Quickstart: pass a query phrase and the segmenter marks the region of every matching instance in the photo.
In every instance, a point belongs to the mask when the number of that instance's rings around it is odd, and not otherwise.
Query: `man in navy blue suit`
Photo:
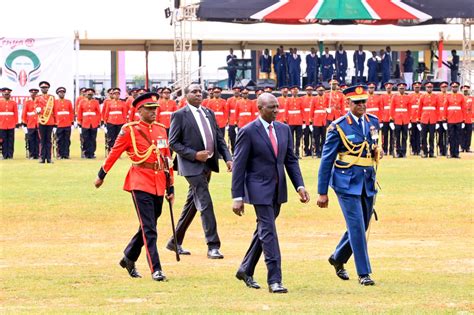
[[[337,276],[344,280],[349,280],[348,274],[344,267],[353,252],[360,285],[374,285],[374,281],[370,278],[371,268],[369,260],[365,233],[367,229],[372,215],[375,196],[377,192],[375,185],[376,179],[375,166],[379,159],[384,155],[377,145],[379,122],[377,116],[366,114],[367,88],[359,85],[348,88],[342,91],[350,101],[350,110],[347,114],[332,122],[328,129],[326,141],[324,145],[318,176],[318,207],[327,208],[329,203],[328,194],[328,186],[331,185],[337,196],[346,221],[347,230],[329,259],[329,263],[334,266]]]
[[[299,89],[301,85],[300,83],[301,65],[301,57],[297,52],[297,48],[293,48],[292,52],[288,57],[288,65],[290,80],[290,85],[293,86],[298,86]]]
[[[274,96],[268,93],[262,93],[257,101],[260,116],[255,120],[240,130],[236,143],[233,168],[232,183],[233,212],[240,216],[244,213],[244,202],[254,205],[257,218],[257,227],[253,235],[250,246],[235,276],[250,288],[259,289],[259,285],[253,278],[255,268],[263,250],[268,271],[267,280],[270,293],[287,293],[288,291],[282,284],[281,259],[275,221],[279,214],[282,203],[287,202],[287,190],[285,169],[292,183],[299,195],[300,201],[304,203],[309,202],[309,195],[305,189],[297,158],[294,153],[290,128],[286,125],[275,121],[278,111],[278,101]]]
[[[319,71],[319,58],[314,47],[311,48],[311,53],[307,55],[306,56],[306,66],[307,80],[307,84],[314,86],[318,83]]]
[[[269,79],[270,77],[272,61],[272,57],[269,54],[269,50],[267,49],[265,49],[263,54],[260,56],[259,63],[260,69],[260,73],[265,73],[266,75],[265,79]]]
[[[353,57],[354,66],[356,71],[355,72],[356,83],[360,83],[363,82],[364,62],[365,64],[366,55],[364,51],[363,50],[363,46],[359,44],[359,48],[358,50],[354,52]],[[374,81],[370,81],[370,79],[369,78],[369,82],[376,82]]]

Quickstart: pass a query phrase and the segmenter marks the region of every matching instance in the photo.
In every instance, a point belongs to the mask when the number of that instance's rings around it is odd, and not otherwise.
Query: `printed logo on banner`
[[[7,78],[14,82],[18,84],[22,87],[26,86],[27,83],[35,81],[39,76],[41,72],[41,62],[38,56],[33,52],[29,50],[24,49],[20,49],[12,52],[7,57],[5,61],[5,71]]]

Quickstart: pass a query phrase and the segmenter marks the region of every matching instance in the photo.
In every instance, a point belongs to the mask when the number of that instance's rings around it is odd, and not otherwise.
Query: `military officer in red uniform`
[[[390,122],[391,117],[390,110],[392,106],[394,94],[392,93],[393,83],[388,82],[384,85],[386,93],[381,95],[380,98],[382,111],[381,113],[382,133],[382,148],[385,155],[388,153],[393,156],[394,146],[394,131],[395,127],[393,123]]]
[[[465,124],[465,96],[458,92],[460,84],[457,82],[451,82],[451,87],[452,93],[448,95],[447,102],[445,106],[445,113],[446,121],[448,125],[448,134],[450,154],[450,158],[460,158],[459,153],[459,149],[462,129],[464,128]]]
[[[448,126],[446,122],[445,109],[448,99],[448,95],[447,90],[448,86],[448,82],[444,81],[440,83],[440,88],[441,92],[438,95],[439,113],[438,118],[439,120],[437,125],[438,135],[438,144],[441,157],[442,156],[447,156],[447,145],[448,141],[447,138],[447,134]]]
[[[241,99],[241,88],[239,87],[235,87],[231,90],[233,90],[234,94],[233,96],[227,99],[226,106],[228,113],[228,133],[230,142],[231,150],[232,154],[234,152],[234,148],[236,139],[236,128],[234,124],[234,123],[237,119],[235,114],[237,101]]]
[[[42,93],[39,97],[38,107],[36,109],[38,116],[39,127],[40,147],[40,155],[41,157],[39,163],[53,163],[51,158],[52,152],[52,136],[56,131],[56,117],[54,112],[55,96],[48,94],[50,86],[49,82],[45,81],[38,83]]]
[[[474,100],[474,96],[470,95],[470,85],[463,85],[462,90],[465,97],[465,120],[464,122],[465,126],[463,129],[463,135],[462,139],[461,148],[463,152],[471,152],[470,148],[472,135],[473,112]]]
[[[410,96],[411,112],[409,130],[410,128],[410,143],[411,147],[412,155],[420,155],[421,144],[420,141],[420,136],[421,126],[418,119],[419,115],[419,110],[421,99],[423,95],[420,91],[421,91],[421,82],[417,81],[412,84],[414,92]]]
[[[74,112],[71,100],[65,99],[66,88],[62,87],[57,87],[56,92],[59,98],[55,101],[54,110],[54,114],[56,118],[57,128],[56,135],[57,139],[58,151],[58,159],[69,159],[70,157],[71,131],[73,127],[74,117]]]
[[[410,122],[411,112],[410,95],[406,94],[405,91],[407,85],[403,82],[397,84],[399,94],[394,96],[390,112],[391,116],[391,120],[395,125],[396,152],[398,158],[406,158],[407,142],[408,130],[408,126]]]
[[[376,88],[376,84],[372,82],[371,82],[367,84],[368,90],[368,98],[366,104],[366,112],[376,116],[379,120],[380,122],[383,111],[383,107],[380,96],[374,93]]]
[[[287,123],[286,119],[287,113],[287,108],[288,104],[287,104],[290,98],[288,97],[289,91],[288,87],[283,85],[280,89],[281,93],[281,96],[277,98],[279,105],[276,121],[284,123]]]
[[[326,104],[325,102],[327,113],[326,120],[326,127],[328,126],[335,120],[344,114],[344,110],[345,106],[344,101],[344,96],[339,90],[338,86],[339,84],[337,80],[333,79],[328,82],[331,86],[330,91],[326,95]]]
[[[221,98],[222,87],[215,87],[213,90],[213,99],[209,100],[206,107],[214,112],[218,126],[225,140],[225,130],[228,120],[228,112],[227,107],[226,100]]]
[[[126,100],[125,103],[129,111],[133,108],[132,104],[135,99],[138,95],[138,90],[137,88],[133,88],[129,90],[129,95]]]
[[[120,95],[121,91],[119,88],[113,88],[110,94],[110,99],[104,103],[102,110],[102,119],[106,126],[105,130],[106,134],[107,147],[107,151],[110,151],[113,146],[120,131],[122,126],[126,123],[128,114],[128,108],[126,104],[120,99]]]
[[[39,89],[33,88],[29,90],[30,94],[30,98],[25,102],[22,113],[22,119],[23,129],[26,129],[27,140],[28,142],[29,159],[39,159],[39,142],[38,117],[36,110],[38,106],[37,102],[38,102],[37,96]]]
[[[176,101],[170,99],[171,94],[172,90],[168,87],[164,87],[161,92],[161,96],[158,102],[160,106],[157,109],[157,122],[165,126],[168,133],[169,131],[171,118],[171,114],[178,110]]]
[[[234,121],[234,125],[236,125],[239,129],[243,127],[249,123],[254,120],[254,114],[253,101],[248,98],[249,94],[249,90],[245,88],[241,91],[242,98],[236,102],[236,121]]]
[[[309,122],[311,108],[314,98],[313,94],[314,88],[313,86],[308,84],[305,88],[306,95],[302,96],[301,98],[303,105],[304,110],[303,115],[303,119],[305,123],[303,126],[303,132],[304,152],[305,156],[312,156],[312,132],[313,128]]]
[[[300,153],[300,149],[302,133],[302,125],[305,124],[304,117],[304,108],[303,104],[302,99],[298,97],[299,88],[296,85],[291,87],[291,91],[292,95],[287,102],[286,115],[286,120],[290,128],[291,134],[293,139],[295,154],[297,158],[301,158]]]
[[[214,84],[213,86],[212,84],[208,86],[207,90],[207,94],[208,94],[206,99],[203,100],[202,105],[203,106],[207,107],[207,103],[215,96],[213,96]]]
[[[75,113],[77,116],[77,112],[80,102],[87,97],[85,95],[86,88],[85,87],[81,87],[79,91],[79,96],[76,98],[74,106]]]
[[[425,85],[426,94],[422,96],[419,104],[418,115],[418,120],[421,125],[421,137],[422,149],[423,153],[422,158],[427,158],[428,156],[431,158],[435,158],[434,151],[434,141],[436,125],[438,122],[439,111],[438,96],[433,93],[433,84],[430,82],[426,82]],[[429,149],[428,146],[428,134],[429,136]]]
[[[260,87],[257,87],[255,90],[255,99],[252,100],[253,104],[254,119],[258,118],[259,116],[259,112],[257,102],[258,97],[264,92],[264,88]]]
[[[126,178],[123,189],[131,193],[139,223],[139,229],[124,250],[124,255],[119,265],[126,269],[131,277],[136,278],[141,277],[134,264],[139,257],[142,247],[145,246],[147,260],[154,281],[165,281],[166,277],[163,273],[156,244],[157,240],[157,220],[161,215],[164,198],[174,202],[173,172],[169,165],[171,159],[166,130],[163,125],[155,122],[159,95],[155,93],[147,93],[136,98],[133,103],[140,115],[140,121],[131,122],[123,126],[113,148],[101,168],[95,181],[95,185],[98,189],[103,183],[104,179],[123,152],[127,153],[132,162]]]
[[[13,159],[14,147],[14,139],[15,129],[18,119],[18,106],[16,102],[11,99],[11,94],[12,90],[6,87],[2,89],[2,93],[3,97],[0,101],[0,144],[2,147],[2,159]]]
[[[79,126],[79,131],[82,135],[83,141],[83,146],[84,154],[85,158],[91,159],[95,158],[97,131],[100,124],[100,106],[98,101],[93,98],[95,90],[89,87],[86,91],[86,99],[82,100],[79,106],[77,117],[77,119]]]
[[[319,84],[316,88],[317,95],[313,97],[311,105],[309,120],[310,125],[314,129],[312,130],[316,157],[321,158],[322,149],[325,141],[326,131],[326,119],[325,94],[325,87]]]

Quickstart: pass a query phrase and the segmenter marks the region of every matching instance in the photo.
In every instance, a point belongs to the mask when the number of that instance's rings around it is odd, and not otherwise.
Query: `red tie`
[[[275,155],[276,157],[278,153],[278,149],[276,139],[274,134],[273,133],[273,126],[271,125],[269,125],[269,135],[270,141],[272,145]]]

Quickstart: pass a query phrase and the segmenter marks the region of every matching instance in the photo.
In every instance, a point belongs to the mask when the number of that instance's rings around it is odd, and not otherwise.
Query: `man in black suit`
[[[303,204],[309,202],[309,195],[305,189],[297,157],[295,156],[290,128],[286,125],[275,121],[278,110],[278,101],[274,96],[268,93],[263,93],[257,100],[260,116],[239,131],[235,149],[232,184],[233,211],[240,216],[244,213],[244,202],[254,205],[257,218],[257,227],[254,233],[250,246],[236,275],[238,279],[244,281],[248,287],[258,289],[259,285],[253,278],[255,267],[263,251],[268,271],[267,281],[270,293],[287,293],[288,291],[282,284],[281,259],[275,220],[279,215],[281,204],[287,202],[287,190],[285,169]]]
[[[202,223],[208,248],[208,259],[220,259],[224,257],[219,250],[221,244],[217,230],[217,225],[211,197],[209,190],[209,183],[212,171],[219,172],[218,160],[220,154],[226,163],[228,171],[232,171],[232,158],[217,124],[214,113],[201,105],[202,101],[202,94],[200,85],[192,84],[185,89],[187,105],[172,114],[169,135],[170,148],[178,154],[176,164],[179,174],[185,177],[189,184],[188,196],[176,228],[176,235],[178,244],[174,244],[173,239],[168,242],[167,249],[174,250],[176,245],[181,255],[189,255],[190,253],[181,247],[186,231],[190,225],[197,211],[200,211]]]

